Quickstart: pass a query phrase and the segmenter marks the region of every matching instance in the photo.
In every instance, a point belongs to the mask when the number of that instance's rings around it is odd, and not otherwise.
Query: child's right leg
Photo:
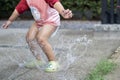
[[[40,56],[40,54],[38,50],[37,50],[39,46],[37,46],[36,41],[36,36],[39,30],[37,27],[36,23],[33,23],[31,27],[28,31],[26,36],[26,40],[28,44],[31,51],[37,60],[34,60],[30,62],[25,64],[25,67],[31,68],[36,66],[36,64],[41,65]]]
[[[37,26],[36,23],[33,23],[31,27],[28,31],[26,36],[26,40],[29,46],[31,51],[36,58],[36,59],[40,60],[40,56],[36,56],[40,54],[37,52],[36,51],[36,44],[35,43],[36,39],[35,39],[38,32],[38,28],[35,26]]]

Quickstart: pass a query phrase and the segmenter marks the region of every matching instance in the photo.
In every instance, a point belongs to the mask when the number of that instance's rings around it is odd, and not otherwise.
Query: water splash
[[[83,36],[75,39],[69,40],[69,41],[62,38],[64,40],[61,40],[61,44],[60,44],[59,48],[63,48],[67,50],[65,51],[66,50],[61,51],[61,52],[58,58],[60,58],[58,60],[62,65],[67,66],[62,68],[67,70],[72,63],[73,63],[78,59],[83,56],[84,56],[85,52],[86,52],[89,45],[92,44],[92,40],[87,38],[87,35],[85,35]],[[78,56],[74,56],[73,54],[75,53],[72,51],[77,49],[76,43],[77,45],[81,45],[84,46],[84,51]],[[58,48],[55,48],[56,47],[58,46],[56,45],[54,48],[54,51],[56,54],[58,51],[59,50],[55,50],[56,49]],[[64,43],[68,45],[66,47],[64,44]]]
[[[58,42],[61,44],[57,45],[58,44],[54,45],[53,49],[58,60],[61,66],[61,67],[60,71],[64,71],[60,74],[59,74],[54,75],[58,77],[57,78],[56,80],[77,80],[74,74],[75,73],[69,73],[69,68],[79,59],[85,54],[90,44],[92,44],[92,40],[87,37],[89,36],[85,35],[84,35],[80,37],[74,39],[70,39],[64,38],[63,34],[62,36],[59,37],[62,37],[58,39]],[[25,60],[23,58],[21,62],[21,56],[18,55],[20,54],[15,54],[15,56],[11,56],[7,54],[5,55],[13,62],[19,65],[19,67],[23,67],[23,65],[21,63],[25,64],[24,63],[28,61]],[[81,54],[77,55],[74,54],[77,54],[73,52],[79,49],[77,48],[80,46],[84,47],[83,52],[81,50]],[[20,37],[18,41],[17,40],[17,45],[22,46],[24,45],[20,43],[24,43],[24,40]],[[33,54],[28,53],[27,55],[26,53],[26,56],[23,57],[30,58],[35,59],[35,58],[30,56]],[[44,69],[44,65],[43,67],[38,67],[40,66],[36,65],[37,69],[41,71],[42,70]],[[46,58],[44,57],[41,59],[46,60]],[[39,53],[44,53],[41,50],[37,50],[42,52]],[[10,76],[12,76],[17,72],[15,72]],[[17,36],[15,33],[14,36]],[[42,73],[44,73],[43,71]],[[42,55],[43,57],[43,54]]]
[[[83,56],[84,56],[90,44],[92,44],[92,40],[87,37],[87,35],[85,35],[83,36],[75,39],[69,40],[67,40],[63,38],[60,38],[63,40],[60,40],[61,42],[60,46],[55,45],[54,47],[54,51],[56,54],[57,57],[58,55],[58,60],[61,66],[61,69],[59,69],[64,71],[61,76],[59,74],[60,78],[59,76],[57,80],[77,80],[74,75],[74,73],[69,73],[68,71],[71,66],[78,60]],[[80,45],[84,46],[84,51],[78,56],[79,55],[75,56],[74,54],[74,50],[75,50],[79,47],[75,45]],[[58,53],[57,55],[58,49],[59,48],[61,52],[62,53]],[[64,43],[68,45],[66,47],[64,44]]]

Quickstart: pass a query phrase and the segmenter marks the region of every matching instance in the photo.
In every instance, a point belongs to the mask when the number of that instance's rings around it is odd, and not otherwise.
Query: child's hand
[[[73,15],[71,10],[67,9],[68,10],[63,10],[62,14],[63,18],[67,19],[72,18]]]
[[[8,27],[12,22],[9,20],[3,24],[2,27],[2,28],[7,29]]]

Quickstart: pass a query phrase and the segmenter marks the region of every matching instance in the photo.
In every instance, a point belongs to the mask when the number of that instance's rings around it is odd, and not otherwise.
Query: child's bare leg
[[[56,29],[56,27],[49,25],[45,25],[42,27],[41,28],[38,33],[37,36],[37,40],[42,49],[46,55],[49,61],[55,61],[55,56],[53,52],[52,47],[48,41],[48,39]]]
[[[36,59],[40,60],[40,56],[39,51],[38,53],[36,49],[37,49],[35,42],[36,39],[35,39],[38,32],[38,28],[36,27],[36,23],[33,23],[33,24],[27,33],[26,38],[26,40],[29,46],[31,51],[36,58]]]

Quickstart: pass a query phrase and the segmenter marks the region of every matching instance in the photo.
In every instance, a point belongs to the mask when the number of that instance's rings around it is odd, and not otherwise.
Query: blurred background
[[[74,17],[71,19],[88,20],[100,20],[101,5],[101,0],[61,0],[61,1],[65,8],[68,8],[72,10],[74,14]],[[0,19],[7,19],[11,14],[15,7],[18,3],[20,0],[0,0],[0,8],[1,6],[0,11]],[[21,14],[20,18],[25,19],[31,18],[32,20],[31,16],[32,15],[28,12],[30,11],[26,12],[22,15]],[[27,16],[26,14],[27,12]],[[29,13],[29,16],[28,14]]]
[[[74,15],[72,19],[70,20],[89,20],[100,21],[104,24],[108,24],[106,23],[110,24],[119,23],[120,25],[120,0],[61,0],[61,1],[63,5],[66,9],[68,8],[72,10]],[[12,13],[14,9],[19,2],[21,0],[0,0],[0,20],[7,19],[8,19],[8,18]],[[21,15],[20,15],[19,19],[33,19],[31,15],[30,11],[26,11],[26,12]]]

